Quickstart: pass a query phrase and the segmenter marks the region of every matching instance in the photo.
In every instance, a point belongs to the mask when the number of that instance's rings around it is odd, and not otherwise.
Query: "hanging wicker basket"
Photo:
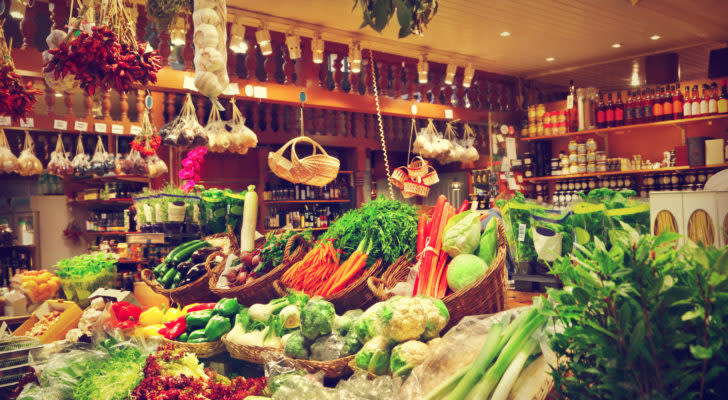
[[[418,181],[413,180],[409,179],[404,182],[402,192],[405,197],[411,197],[416,196],[427,197],[430,191],[430,187],[420,181],[422,180],[418,178]]]
[[[304,184],[314,186],[323,186],[329,183],[337,177],[340,165],[340,161],[336,158],[328,155],[324,149],[314,140],[304,136],[293,139],[291,147],[291,166],[290,173],[293,178]],[[303,158],[299,158],[295,148],[296,144],[300,142],[312,144],[313,150],[313,154]]]
[[[429,171],[428,167],[430,166],[430,163],[422,158],[421,156],[415,156],[411,162],[407,165],[407,169],[408,173],[411,178],[423,178]]]
[[[422,183],[428,186],[431,186],[439,182],[439,177],[437,173],[437,172],[432,165],[428,165],[428,171],[422,178]]]

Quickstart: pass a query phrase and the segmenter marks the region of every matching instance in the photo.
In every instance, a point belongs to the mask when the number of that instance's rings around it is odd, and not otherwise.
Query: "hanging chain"
[[[373,82],[373,87],[378,120],[380,137],[382,148],[386,172],[388,188],[391,199],[394,199],[394,193],[391,181],[391,177],[386,145],[383,128],[383,123],[379,99],[377,81],[374,67],[375,67],[374,59],[372,50],[369,50],[370,56],[370,66]]]

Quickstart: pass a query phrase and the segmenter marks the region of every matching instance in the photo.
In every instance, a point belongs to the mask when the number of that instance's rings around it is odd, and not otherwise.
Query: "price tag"
[[[28,118],[24,119],[21,119],[19,120],[20,124],[21,127],[26,128],[33,128],[34,126],[34,119],[32,118]]]
[[[496,136],[498,143],[501,143],[505,141],[505,137],[501,134],[497,134]]]
[[[255,86],[253,89],[253,97],[258,98],[267,98],[267,88],[263,86]]]
[[[140,134],[141,132],[142,131],[140,126],[136,125],[132,125],[130,129],[130,133],[135,136]]]
[[[194,77],[190,76],[185,76],[183,80],[183,88],[188,90],[197,91],[196,85],[195,85],[194,81]]]
[[[518,188],[515,178],[511,177],[510,177],[506,179],[507,183],[507,184],[510,190],[517,190]],[[519,229],[519,235],[520,233],[520,227]]]
[[[574,96],[571,94],[567,96],[567,101],[566,99],[567,105],[567,109],[572,109],[574,106]]]
[[[98,122],[94,124],[94,130],[98,133],[106,133],[107,129],[107,125],[104,123],[98,123]]]
[[[7,116],[3,116],[1,117],[0,118],[0,126],[10,126],[12,122],[11,117]]]
[[[239,87],[237,83],[230,83],[225,89],[222,94],[223,95],[228,95],[232,96],[239,95],[240,93]]]
[[[445,119],[452,119],[454,118],[453,111],[452,109],[448,109],[444,110]]]
[[[84,121],[75,121],[74,126],[74,130],[86,132],[88,128],[88,123]]]
[[[506,143],[506,154],[508,158],[512,159],[516,159],[517,157],[516,141],[514,137],[509,137],[505,139]]]
[[[522,242],[525,240],[526,230],[526,225],[521,223],[518,228],[518,241]]]
[[[68,126],[68,122],[64,120],[54,120],[53,128],[55,129],[62,130],[67,130]]]
[[[111,126],[111,133],[115,134],[122,135],[124,134],[123,125],[113,124]]]

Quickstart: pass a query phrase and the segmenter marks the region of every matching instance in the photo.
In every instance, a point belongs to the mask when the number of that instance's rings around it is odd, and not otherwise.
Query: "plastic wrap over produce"
[[[468,366],[476,359],[482,348],[492,325],[501,321],[505,318],[512,318],[520,313],[530,309],[530,306],[504,311],[496,314],[472,316],[465,317],[440,340],[424,363],[414,368],[411,374],[401,387],[395,399],[400,400],[416,400],[423,399],[454,374]],[[539,362],[532,362],[527,370],[522,374],[531,376],[531,381],[544,381],[551,372],[550,364],[554,365],[555,355],[543,343],[541,348],[545,355]],[[516,390],[509,395],[509,400],[529,400],[533,398],[525,393],[531,388],[523,386],[523,392]],[[540,379],[534,379],[534,375],[539,375]]]
[[[194,60],[195,70],[195,85],[200,93],[212,99],[216,99],[225,89],[229,83],[229,78],[227,72],[227,43],[226,20],[226,0],[195,0],[193,14],[195,54]]]

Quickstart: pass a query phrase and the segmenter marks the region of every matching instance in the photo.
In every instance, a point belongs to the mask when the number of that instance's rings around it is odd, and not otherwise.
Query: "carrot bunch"
[[[334,248],[333,244],[329,241],[326,241],[308,252],[303,259],[290,267],[283,275],[280,281],[287,286],[306,293],[310,295],[316,295],[324,285],[339,268],[339,251]]]
[[[345,288],[350,284],[357,280],[365,268],[367,259],[373,242],[368,240],[366,236],[360,243],[357,248],[345,262],[340,265],[338,269],[334,272],[318,294],[324,296],[328,296],[337,292]]]
[[[446,269],[448,254],[442,250],[442,244],[445,228],[449,219],[456,214],[455,208],[447,201],[445,196],[440,195],[433,210],[432,218],[428,222],[426,218],[420,218],[418,230],[418,260],[420,264],[418,275],[416,279],[413,295],[425,295],[437,298],[443,298],[447,290]]]

